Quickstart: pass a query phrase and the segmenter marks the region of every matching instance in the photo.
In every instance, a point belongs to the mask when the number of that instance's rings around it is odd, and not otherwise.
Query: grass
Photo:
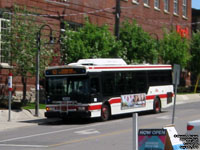
[[[22,109],[35,109],[35,103],[29,103],[25,106],[22,106]],[[39,104],[39,109],[46,109],[46,105],[44,104]]]

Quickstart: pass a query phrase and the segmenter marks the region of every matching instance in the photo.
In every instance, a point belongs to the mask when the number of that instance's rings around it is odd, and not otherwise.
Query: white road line
[[[100,132],[94,129],[85,129],[87,130],[83,130],[74,132],[74,133],[84,135],[95,134],[99,134]]]
[[[44,133],[36,134],[25,136],[12,138],[3,140],[0,141],[0,143],[11,141],[23,139],[35,137],[47,135],[58,133],[70,131],[74,130],[78,130],[80,129],[92,127],[97,126],[108,124],[112,123],[121,122],[121,119],[120,121],[116,120],[118,121],[113,121],[102,123],[103,122],[95,124],[86,126],[72,128],[68,129],[60,130],[49,132]]]
[[[26,147],[39,148],[46,148],[49,146],[41,145],[24,145],[10,144],[0,144],[0,147]]]
[[[172,118],[170,117],[172,116],[167,115],[163,116],[160,116],[155,118],[167,120]]]

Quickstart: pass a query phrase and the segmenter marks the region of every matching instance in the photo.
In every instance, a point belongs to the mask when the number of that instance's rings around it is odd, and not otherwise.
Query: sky
[[[200,9],[200,0],[192,0],[192,8],[199,9]]]

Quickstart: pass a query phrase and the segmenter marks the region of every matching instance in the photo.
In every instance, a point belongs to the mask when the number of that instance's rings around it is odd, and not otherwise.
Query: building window
[[[154,0],[154,8],[159,9],[160,9],[160,0]]]
[[[174,14],[178,14],[178,0],[174,0]]]
[[[143,2],[145,6],[149,6],[149,0],[143,0]]]
[[[184,17],[187,17],[187,0],[183,0],[183,12],[182,12]]]
[[[2,13],[0,9],[0,63],[8,63],[8,59],[7,61],[4,56],[7,54],[8,54],[8,46],[5,45],[7,45],[6,40],[7,42],[6,37],[8,35],[9,29],[9,23],[10,21],[8,17],[3,16],[3,11]]]
[[[169,0],[164,0],[164,10],[165,12],[169,12]]]

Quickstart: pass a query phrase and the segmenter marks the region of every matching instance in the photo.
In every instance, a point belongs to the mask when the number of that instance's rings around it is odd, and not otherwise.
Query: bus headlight
[[[50,111],[51,110],[50,107],[46,107],[46,111]]]

